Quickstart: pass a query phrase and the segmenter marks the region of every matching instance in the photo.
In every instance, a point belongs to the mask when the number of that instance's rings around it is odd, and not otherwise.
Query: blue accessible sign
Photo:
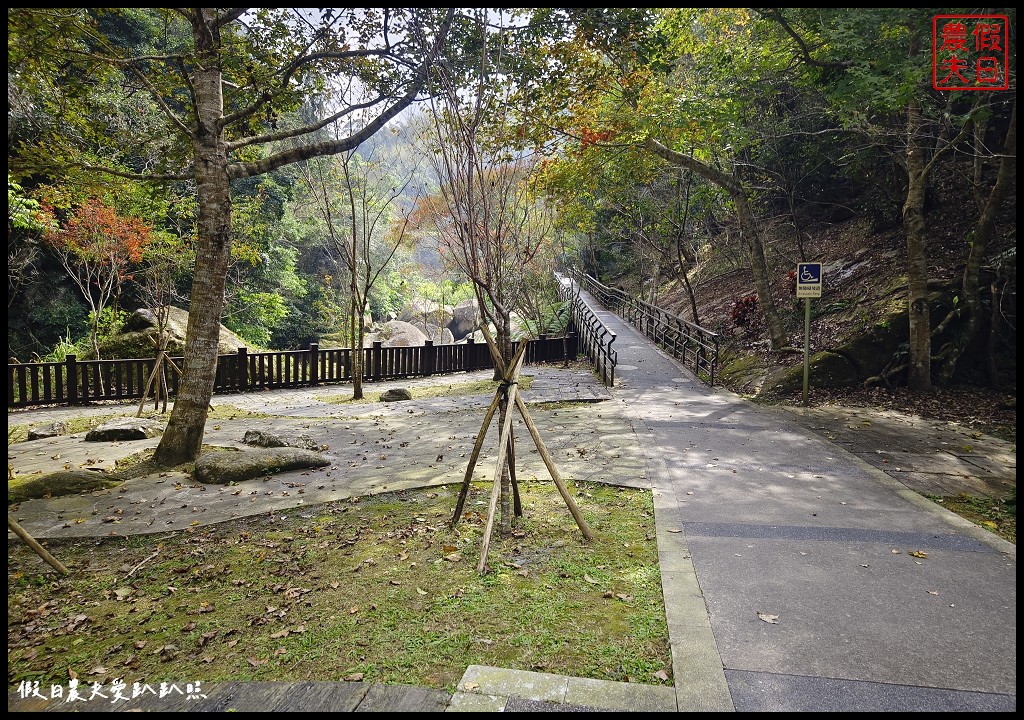
[[[822,293],[822,267],[821,263],[799,263],[797,269],[797,275],[796,298],[820,298]]]

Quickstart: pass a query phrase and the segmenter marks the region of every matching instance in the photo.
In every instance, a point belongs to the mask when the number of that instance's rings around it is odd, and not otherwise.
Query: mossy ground
[[[671,678],[671,664],[650,491],[577,484],[574,495],[598,539],[584,543],[558,492],[549,483],[521,482],[525,516],[511,536],[492,539],[486,575],[476,571],[490,485],[473,487],[459,525],[449,526],[458,487],[389,494],[298,509],[168,535],[50,542],[47,548],[72,571],[60,579],[21,542],[9,542],[8,643],[9,682],[65,683],[72,671],[88,681],[235,680],[335,680],[357,678],[374,682],[415,684],[452,691],[468,664],[481,664],[594,678],[659,684],[659,671]]]

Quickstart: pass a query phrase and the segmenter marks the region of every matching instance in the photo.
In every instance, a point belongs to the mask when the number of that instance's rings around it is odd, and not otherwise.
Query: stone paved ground
[[[302,433],[326,447],[332,465],[321,469],[284,472],[266,478],[255,487],[202,485],[181,474],[169,473],[132,479],[117,488],[72,496],[25,501],[11,511],[21,525],[37,538],[144,533],[181,529],[249,515],[380,492],[461,482],[491,395],[478,395],[392,403],[340,404],[328,402],[332,397],[351,396],[350,389],[337,387],[311,390],[252,393],[214,398],[215,402],[267,416],[211,421],[203,442],[212,446],[247,448],[241,441],[247,429]],[[610,396],[589,371],[554,368],[527,368],[534,377],[532,388],[523,395],[563,478],[645,487],[641,450],[629,421],[606,401]],[[118,460],[158,445],[159,439],[95,443],[78,434],[9,445],[8,462],[19,476],[66,468],[112,469]],[[390,386],[421,387],[490,379],[489,371],[367,387],[367,397],[376,397]],[[518,440],[520,477],[547,478],[547,471],[528,435]],[[485,481],[494,476],[496,421],[487,437],[473,478]],[[11,414],[8,422],[36,423],[73,415],[73,408]],[[134,413],[135,406],[106,406],[83,409],[88,413]]]

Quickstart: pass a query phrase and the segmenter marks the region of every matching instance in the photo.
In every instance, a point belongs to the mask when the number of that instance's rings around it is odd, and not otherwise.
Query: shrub
[[[749,295],[738,299],[734,303],[730,315],[732,322],[736,327],[751,331],[756,322],[757,300],[756,295]]]

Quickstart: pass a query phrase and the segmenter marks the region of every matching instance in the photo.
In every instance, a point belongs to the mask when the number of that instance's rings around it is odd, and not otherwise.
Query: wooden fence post
[[[77,359],[75,354],[71,354],[66,356],[65,364],[67,377],[67,397],[70,404],[78,403]]]
[[[421,352],[421,359],[420,374],[427,376],[434,374],[436,363],[436,351],[434,348],[432,339],[426,339]]]
[[[308,373],[310,386],[317,386],[319,383],[319,347],[318,343],[310,343],[309,348],[309,369]]]
[[[380,381],[382,378],[382,341],[373,341],[371,353],[371,375],[376,381]]]
[[[237,350],[237,360],[235,384],[237,390],[242,391],[249,389],[249,379],[247,349],[246,347],[239,347]]]

